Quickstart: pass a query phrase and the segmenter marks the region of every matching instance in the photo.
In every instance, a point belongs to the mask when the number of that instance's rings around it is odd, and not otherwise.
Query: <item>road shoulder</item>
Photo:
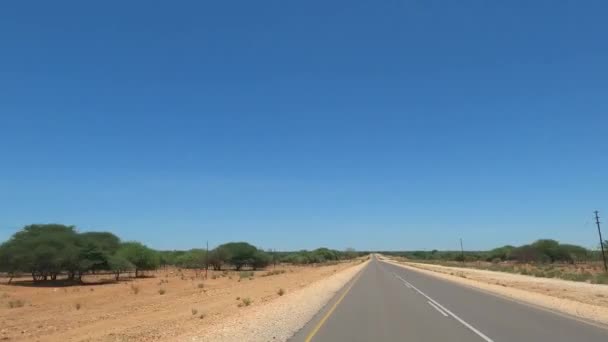
[[[188,336],[181,336],[176,340],[206,341],[286,341],[297,331],[306,325],[327,303],[367,265],[370,261],[355,265],[314,283],[295,292],[287,294],[265,305],[251,308],[239,316],[228,319],[212,329],[197,334],[193,333]]]

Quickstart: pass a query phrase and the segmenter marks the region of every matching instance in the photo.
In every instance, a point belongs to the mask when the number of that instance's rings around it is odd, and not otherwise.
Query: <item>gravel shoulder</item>
[[[287,294],[263,305],[246,308],[240,315],[229,317],[211,329],[207,329],[199,331],[191,331],[186,335],[176,337],[173,341],[285,341],[301,328],[349,281],[370,262],[368,261],[350,267],[293,292]]]
[[[416,271],[421,272],[464,285],[480,289],[515,300],[563,313],[602,324],[608,324],[608,286],[604,285],[592,284],[555,279],[539,278],[529,276],[491,271],[407,262],[398,262],[385,258],[385,261],[395,265]]]

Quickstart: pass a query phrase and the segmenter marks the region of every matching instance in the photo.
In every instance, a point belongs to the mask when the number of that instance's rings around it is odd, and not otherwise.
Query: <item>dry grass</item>
[[[132,284],[131,283],[130,288],[131,292],[136,295],[139,293],[140,289],[140,287],[138,285]]]
[[[242,298],[240,304],[239,302],[238,307],[249,306],[253,303],[253,299],[252,301],[251,298],[247,297],[246,298]]]
[[[517,263],[509,261],[503,262],[488,262],[482,261],[468,262],[464,263],[455,261],[429,260],[409,260],[398,257],[392,257],[394,260],[436,265],[451,267],[477,269],[525,275],[541,278],[554,278],[566,280],[596,284],[608,284],[608,274],[603,272],[602,266],[598,263],[580,264],[541,264]]]
[[[281,269],[277,270],[268,271],[267,273],[260,275],[263,277],[271,276],[275,275],[279,275],[287,272],[285,271],[287,270]]]
[[[239,274],[239,278],[241,279],[246,278],[250,278],[250,279],[254,276],[254,272],[252,271],[241,271]]]

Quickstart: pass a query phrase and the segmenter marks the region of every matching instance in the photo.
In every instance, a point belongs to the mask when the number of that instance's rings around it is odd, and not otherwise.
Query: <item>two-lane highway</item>
[[[290,340],[296,342],[305,341],[452,341],[510,342],[517,341],[567,342],[608,341],[608,330],[573,318],[523,304],[424,274],[380,261],[374,257],[370,262],[325,308]]]

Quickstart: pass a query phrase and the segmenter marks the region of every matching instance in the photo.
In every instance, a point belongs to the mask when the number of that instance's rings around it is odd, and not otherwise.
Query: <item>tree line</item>
[[[532,243],[519,246],[515,246],[507,245],[487,251],[444,251],[433,250],[429,251],[380,252],[389,255],[394,255],[406,257],[410,259],[421,260],[462,261],[464,255],[464,261],[487,261],[491,262],[510,261],[525,263],[572,263],[594,261],[600,260],[601,256],[600,252],[596,250],[591,250],[581,246],[570,244],[563,244],[551,239],[540,239]],[[608,240],[603,243],[608,247]]]
[[[196,269],[209,268],[216,270],[227,268],[238,270],[249,268],[254,270],[263,268],[273,263],[286,262],[297,264],[307,264],[350,259],[362,254],[353,250],[339,251],[323,248],[311,251],[285,252],[264,251],[246,242],[231,242],[220,245],[209,251],[202,249],[193,249],[186,251],[157,251],[137,242],[130,241],[124,242],[114,234],[107,232],[77,232],[76,227],[58,224],[32,224],[15,233],[10,239],[0,245],[0,272],[5,273],[11,278],[20,274],[30,274],[34,282],[57,280],[60,275],[71,281],[82,281],[82,276],[102,272],[112,272],[118,280],[125,272],[134,273],[136,278],[143,271],[154,270],[160,267],[171,266]]]

